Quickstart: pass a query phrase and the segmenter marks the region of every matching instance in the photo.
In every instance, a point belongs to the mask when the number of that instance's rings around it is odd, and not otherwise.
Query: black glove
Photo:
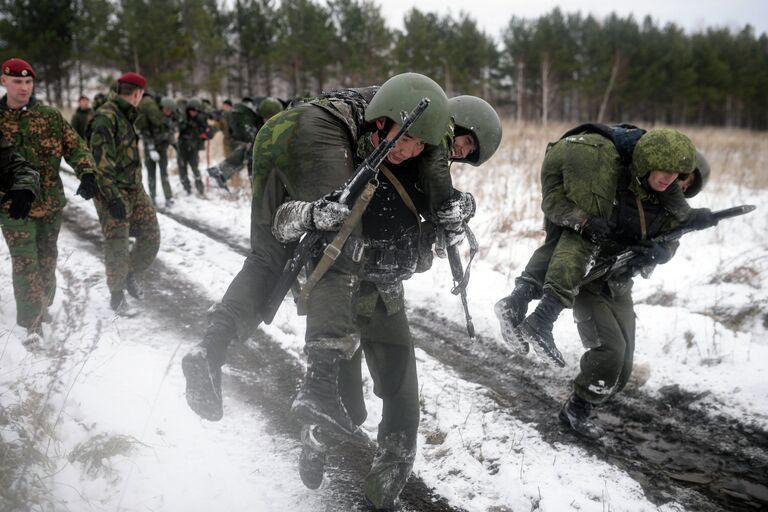
[[[671,259],[673,255],[672,251],[666,244],[650,241],[641,241],[631,249],[639,256],[633,260],[633,265],[639,267],[643,267],[665,263]]]
[[[112,217],[116,220],[126,220],[126,209],[123,201],[118,198],[114,198],[107,203],[107,208]]]
[[[76,195],[80,195],[82,197],[86,200],[92,199],[98,192],[98,187],[95,180],[95,176],[89,173],[82,176],[80,184],[76,192]]]
[[[597,244],[607,239],[615,226],[614,224],[603,218],[590,216],[581,228],[580,233],[583,237],[592,243]]]
[[[5,195],[2,201],[4,203],[11,201],[11,205],[8,211],[9,215],[12,219],[26,219],[36,196],[31,192],[27,190],[11,190],[5,194]]]
[[[718,221],[711,210],[707,208],[700,208],[696,209],[692,209],[688,218],[687,225],[698,230],[708,228],[717,225]]]

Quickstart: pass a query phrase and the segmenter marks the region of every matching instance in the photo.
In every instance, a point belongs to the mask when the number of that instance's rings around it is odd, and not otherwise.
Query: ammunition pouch
[[[418,232],[410,232],[396,240],[366,240],[364,266],[364,280],[376,283],[392,283],[410,278],[415,272],[419,271],[420,251],[420,242]]]

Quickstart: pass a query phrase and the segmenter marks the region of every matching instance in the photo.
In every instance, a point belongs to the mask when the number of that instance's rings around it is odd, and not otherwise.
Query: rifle
[[[475,331],[472,319],[469,312],[466,288],[468,284],[470,266],[477,251],[478,245],[474,234],[465,221],[464,228],[470,247],[470,258],[467,264],[465,271],[462,265],[460,256],[457,245],[447,247],[446,251],[454,283],[451,293],[460,297],[465,316],[465,320],[468,334],[471,340],[475,340]]]
[[[425,96],[410,113],[402,112],[402,123],[399,130],[391,140],[382,140],[379,144],[356,169],[354,174],[349,178],[341,190],[332,193],[329,197],[341,203],[351,207],[353,203],[369,183],[375,181],[378,174],[378,166],[384,161],[401,137],[409,131],[413,124],[423,113],[429,105],[430,101]],[[307,232],[298,243],[291,257],[286,263],[279,279],[260,312],[264,323],[270,324],[299,273],[306,263],[323,236],[322,232],[313,230]],[[337,258],[340,251],[333,244],[329,244],[323,252],[333,260]]]
[[[633,262],[637,259],[638,255],[632,248],[628,248],[611,257],[604,260],[591,269],[582,281],[581,286],[589,283],[607,275],[617,273],[627,268],[631,267]],[[652,242],[666,243],[680,239],[684,235],[693,231],[706,229],[713,226],[709,226],[697,228],[690,225],[683,224],[683,225],[665,234],[660,235],[651,239]],[[713,218],[718,221],[729,218],[746,214],[756,209],[755,205],[741,205],[713,212]]]

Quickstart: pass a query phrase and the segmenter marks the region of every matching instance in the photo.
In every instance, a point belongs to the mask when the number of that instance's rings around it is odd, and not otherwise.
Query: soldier
[[[168,130],[167,122],[168,117],[161,111],[161,107],[152,95],[146,92],[138,105],[139,117],[136,123],[136,129],[140,132],[144,148],[144,162],[147,170],[149,193],[152,202],[156,207],[156,184],[157,176],[156,172],[158,167],[165,201],[165,206],[169,208],[173,204],[171,187],[168,178],[167,168],[168,162],[167,152],[169,144],[172,140],[173,133]]]
[[[138,145],[138,136],[133,125],[138,115],[137,106],[141,100],[147,81],[139,74],[127,72],[118,79],[115,91],[111,92],[106,103],[98,110],[92,125],[91,146],[95,160],[101,172],[99,176],[99,188],[101,193],[97,196],[95,203],[105,240],[105,263],[111,308],[120,316],[134,316],[138,313],[127,301],[124,290],[137,300],[144,298],[140,276],[153,262],[159,249],[160,233],[156,212],[142,184],[141,163]],[[135,242],[129,251],[129,236],[135,237]]]
[[[13,281],[17,310],[17,323],[27,329],[27,344],[34,345],[42,341],[42,321],[48,318],[47,309],[53,300],[56,288],[57,239],[61,224],[61,211],[66,202],[59,169],[62,156],[72,165],[81,183],[76,193],[88,200],[97,193],[95,177],[96,167],[85,143],[65,120],[57,109],[42,105],[33,96],[35,73],[32,67],[23,59],[13,58],[3,62],[0,82],[8,91],[0,101],[0,130],[15,146],[18,153],[40,173],[40,194],[36,196],[27,220],[13,219],[5,209],[0,210],[0,222],[13,262]]]
[[[558,223],[578,222],[572,218],[585,218],[586,213],[562,198],[560,187],[556,184],[567,179],[562,173],[572,173],[573,164],[549,165],[546,157],[542,170],[542,180],[552,184],[549,194],[553,199],[544,199],[544,210],[553,213],[545,215],[545,229],[547,234],[545,243],[534,252],[521,275],[515,281],[515,288],[511,294],[497,302],[494,309],[500,323],[503,336],[507,341],[514,340],[517,336],[514,331],[525,318],[529,302],[542,297],[546,275],[552,263],[553,255],[565,228]],[[589,132],[600,133],[606,138],[611,139],[616,147],[622,151],[621,158],[622,165],[626,166],[631,159],[631,151],[638,140],[647,131],[627,125],[611,126],[588,124],[573,129],[566,133],[562,139]],[[697,217],[705,221],[712,212],[708,209],[699,209],[691,210],[683,194],[683,189],[676,184],[684,182],[686,177],[681,175],[680,179],[662,192],[656,194],[661,205],[679,221],[694,221]],[[608,235],[610,224],[606,223],[604,234],[591,233],[588,225],[582,235],[590,238],[593,245],[602,241],[603,237]],[[697,151],[696,166],[691,176],[698,173],[699,168],[708,170],[708,165],[702,154]],[[578,284],[552,284],[553,290],[561,290],[570,286],[574,286],[572,294],[577,294]],[[566,304],[571,302],[569,292],[559,292],[558,296]],[[522,353],[528,353],[528,343],[522,343],[521,347]],[[549,279],[559,279],[560,273],[554,272]],[[594,219],[592,223],[600,223],[602,219]],[[553,268],[559,267],[560,263],[555,262]],[[570,277],[562,279],[574,279]]]
[[[84,95],[78,99],[78,107],[73,114],[71,121],[71,124],[80,137],[87,141],[87,132],[88,126],[94,115],[94,110],[90,106],[90,99]]]
[[[230,121],[229,127],[231,136],[233,151],[221,164],[207,169],[208,174],[215,179],[221,188],[227,189],[226,182],[235,174],[241,170],[245,163],[249,178],[252,172],[252,149],[254,140],[258,131],[266,121],[283,110],[283,104],[276,98],[268,97],[261,100],[258,107],[254,109],[253,104],[246,98],[232,109],[229,117]]]
[[[210,131],[206,119],[201,102],[196,99],[192,99],[187,102],[183,111],[184,115],[179,125],[178,157],[179,163],[179,172],[182,184],[187,193],[191,195],[191,185],[187,173],[187,164],[191,169],[194,177],[196,190],[200,195],[204,195],[204,187],[199,170],[199,152],[209,138]]]
[[[93,105],[94,113],[95,115],[95,111],[99,109],[107,100],[107,94],[100,92],[94,96],[94,100]]]

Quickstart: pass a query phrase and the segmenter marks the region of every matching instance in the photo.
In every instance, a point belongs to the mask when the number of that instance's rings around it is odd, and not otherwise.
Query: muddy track
[[[409,316],[416,345],[431,356],[458,372],[465,380],[483,385],[498,404],[519,419],[535,424],[546,441],[580,446],[590,453],[624,470],[640,483],[650,500],[660,505],[674,499],[690,510],[705,512],[765,510],[768,505],[768,432],[726,417],[710,415],[688,406],[699,398],[672,386],[661,390],[661,398],[651,397],[636,389],[628,389],[614,400],[597,410],[598,418],[608,433],[600,442],[586,441],[559,425],[556,414],[569,391],[570,382],[563,371],[554,376],[549,368],[522,357],[491,340],[480,338],[473,344],[467,344],[464,327],[423,309],[416,309]],[[215,230],[189,219],[183,219],[183,224],[242,252],[248,250],[243,241],[233,244]],[[178,215],[172,217],[182,223]]]
[[[608,430],[605,438],[599,442],[586,441],[560,426],[557,413],[570,387],[562,373],[553,374],[549,368],[515,353],[491,340],[480,337],[474,344],[468,342],[462,325],[456,324],[423,309],[415,309],[410,316],[411,329],[417,345],[445,365],[451,367],[465,379],[487,387],[491,398],[520,420],[535,424],[545,440],[581,446],[590,453],[624,470],[640,483],[649,499],[659,505],[674,499],[690,510],[705,512],[766,510],[768,502],[768,433],[723,416],[713,417],[688,406],[698,398],[673,386],[662,390],[662,398],[652,398],[637,390],[628,390],[597,410],[599,421]]]
[[[267,420],[266,430],[274,435],[293,440],[298,461],[299,440],[299,427],[290,414],[290,405],[303,375],[303,369],[297,360],[260,330],[245,344],[233,344],[228,353],[228,359],[223,382],[226,412],[227,396],[233,397],[258,409]],[[146,275],[146,296],[141,308],[158,321],[188,335],[190,343],[197,341],[205,330],[205,312],[212,302],[200,294],[195,287],[178,276],[174,270],[156,261]],[[327,512],[365,510],[361,484],[373,459],[373,448],[354,445],[346,445],[329,460],[326,482],[323,490]],[[446,512],[460,512],[431,491],[420,479],[412,477],[401,496],[405,511]],[[65,226],[78,237],[93,243],[93,253],[101,256],[103,239],[97,221],[76,213],[71,206],[64,213]],[[297,473],[296,485],[302,485]],[[171,295],[175,300],[166,300]]]

